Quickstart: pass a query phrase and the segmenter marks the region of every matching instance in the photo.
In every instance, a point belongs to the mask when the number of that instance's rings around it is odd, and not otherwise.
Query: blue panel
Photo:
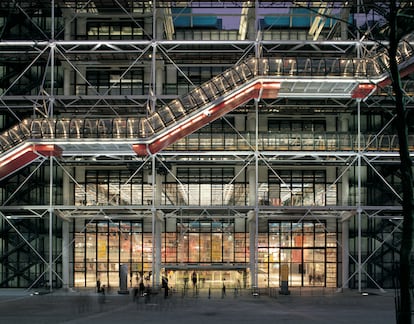
[[[296,27],[301,28],[310,27],[311,21],[315,14],[311,11],[305,8],[293,8],[291,9],[292,23],[292,27]]]
[[[195,27],[199,27],[203,28],[210,27],[217,28],[218,22],[217,16],[194,16],[193,19],[193,26]]]
[[[332,27],[336,22],[336,20],[331,18],[326,18],[325,22],[324,27]]]
[[[191,8],[182,8],[179,7],[175,8],[171,8],[174,25],[174,26],[178,28],[186,28],[191,26],[191,15],[190,17],[191,11],[192,13]]]
[[[290,17],[288,16],[266,16],[261,22],[261,24],[262,28],[266,29],[267,28],[274,28],[289,27],[290,25]]]

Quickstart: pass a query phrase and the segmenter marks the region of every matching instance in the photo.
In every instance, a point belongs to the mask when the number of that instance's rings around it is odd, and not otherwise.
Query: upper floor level
[[[343,81],[352,78],[364,78],[369,81],[387,68],[387,58],[380,55],[373,60],[386,42],[373,31],[384,22],[376,13],[375,7],[357,2],[335,3],[329,9],[324,2],[226,1],[222,2],[206,1],[101,1],[61,0],[52,2],[22,0],[0,4],[1,41],[0,46],[0,78],[1,112],[7,119],[0,128],[7,128],[28,117],[40,117],[58,115],[63,117],[86,116],[96,117],[147,116],[171,100],[187,94],[249,58],[268,60],[271,71],[294,81],[283,83],[280,93],[290,100],[302,91],[321,100],[331,100],[330,104],[349,105],[341,96],[342,91],[350,91],[355,88]],[[408,40],[400,51],[399,58],[411,57],[413,40]],[[388,96],[389,88],[377,88],[377,95]],[[230,75],[229,82],[240,82],[235,72]],[[406,91],[411,91],[412,82],[405,80]],[[325,79],[333,78],[342,80],[328,84]],[[296,82],[305,78],[313,78],[312,82]],[[373,18],[376,24],[371,27]]]
[[[372,24],[371,20],[380,13],[371,3],[365,4],[355,0],[346,2],[296,1],[184,1],[177,2],[167,1],[117,1],[113,0],[99,1],[69,0],[47,1],[20,0],[9,3],[4,1],[0,7],[0,22],[2,32],[1,39],[35,39],[39,40],[56,39],[89,40],[93,39],[108,40],[152,39],[181,40],[230,40],[235,41],[248,39],[255,40],[259,33],[263,39],[297,40],[355,39],[359,30],[371,34],[378,33],[383,24]]]

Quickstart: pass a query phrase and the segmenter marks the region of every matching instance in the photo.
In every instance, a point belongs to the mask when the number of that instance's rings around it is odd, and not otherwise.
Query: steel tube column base
[[[290,292],[288,288],[288,281],[281,281],[281,291],[280,289],[279,294],[284,295],[290,295]]]

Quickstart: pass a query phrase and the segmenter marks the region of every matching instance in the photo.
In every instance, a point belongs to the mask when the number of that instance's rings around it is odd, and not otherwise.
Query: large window
[[[112,39],[116,40],[127,39],[129,40],[134,39],[144,39],[145,37],[143,28],[144,22],[135,19],[133,22],[129,21],[122,22],[102,21],[89,21],[87,24],[87,35],[88,39]]]
[[[119,271],[120,265],[128,265],[129,272],[137,276],[145,275],[145,273],[150,271],[151,267],[152,244],[151,243],[151,234],[144,234],[142,231],[142,222],[136,221],[98,221],[84,224],[83,232],[78,232],[74,233],[74,255],[73,259],[74,279],[74,285],[78,287],[94,287],[98,278],[106,286],[118,287],[119,283]]]
[[[249,261],[248,233],[235,233],[234,221],[226,220],[221,220],[213,221],[207,220],[205,221],[181,221],[177,223],[177,229],[176,233],[164,233],[163,239],[162,256],[163,262],[168,263],[196,263],[201,264],[224,263],[244,263]]]
[[[174,192],[177,196],[174,200],[179,201],[186,205],[234,205],[235,195],[234,172],[234,168],[207,168],[196,167],[192,168],[177,168],[177,177],[181,183],[168,185],[170,192]],[[175,187],[178,188],[174,191],[171,189]]]
[[[269,228],[269,232],[259,234],[258,248],[259,256],[259,286],[278,286],[280,283],[280,273],[281,265],[287,265],[289,268],[289,286],[319,286],[336,287],[336,258],[337,260],[336,238],[335,234],[330,234],[327,230],[327,226],[325,222],[316,221],[290,222],[279,221],[273,222],[268,223]]]
[[[0,73],[2,81],[0,85],[0,93],[3,94],[7,91],[7,95],[37,95],[46,89],[51,86],[51,81],[52,71],[50,67],[46,67],[43,65],[31,65],[27,72],[21,77],[17,77],[26,66],[26,62],[19,62],[16,56],[16,61],[12,64],[0,65]],[[54,67],[54,95],[63,94],[63,69],[59,62]],[[39,84],[39,80],[44,78],[43,84]]]
[[[276,119],[268,119],[268,130],[278,132],[288,132],[286,133],[295,132],[326,132],[326,120],[311,120],[307,119],[301,120],[286,119],[282,120]]]
[[[194,88],[193,84],[200,85],[205,82],[211,80],[215,76],[223,72],[226,69],[222,66],[204,66],[200,63],[193,66],[182,66],[180,70],[174,71],[172,67],[166,67],[166,74],[165,78],[166,82],[164,86],[166,94],[174,94],[183,95],[188,93]],[[189,82],[190,79],[192,83]]]
[[[142,171],[134,174],[130,171],[118,170],[120,171],[98,170],[87,170],[85,174],[85,183],[79,182],[75,187],[75,205],[82,205],[141,205],[150,203],[152,191],[152,187],[148,184],[144,183]]]
[[[296,206],[308,206],[312,205],[323,206],[337,203],[336,202],[336,186],[332,185],[328,186],[326,183],[326,175],[324,170],[269,170],[269,204],[273,205]]]
[[[145,87],[149,87],[144,84],[144,73],[142,69],[135,69],[126,71],[126,66],[124,70],[121,69],[117,70],[107,68],[93,69],[88,69],[86,73],[87,84],[86,85],[82,78],[76,75],[76,93],[81,94],[85,93],[91,95],[101,94],[116,95],[141,95],[148,92]]]

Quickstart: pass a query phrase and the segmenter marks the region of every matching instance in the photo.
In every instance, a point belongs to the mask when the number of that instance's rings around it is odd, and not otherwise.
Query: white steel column
[[[255,7],[253,11],[250,7],[247,14],[247,39],[255,41],[257,37],[257,31],[258,27],[256,21],[256,10],[257,12],[259,6],[259,2],[256,0],[255,3]]]
[[[156,211],[155,224],[155,231],[154,235],[155,239],[154,245],[155,243],[155,255],[153,256],[155,259],[155,263],[153,275],[155,287],[160,287],[161,269],[161,253],[162,231],[163,220],[162,215],[162,211]]]
[[[341,40],[345,41],[346,40],[348,39],[348,33],[349,27],[347,22],[349,21],[350,11],[349,7],[348,6],[344,6],[344,8],[342,8],[341,19],[343,19],[340,23],[341,36]]]
[[[156,109],[156,104],[157,98],[156,94],[157,88],[156,90],[158,80],[157,79],[157,62],[156,58],[157,52],[157,41],[153,41],[152,46],[152,56],[151,60],[152,62],[151,67],[150,88],[151,109],[151,112],[154,112]],[[154,24],[154,34],[152,35],[155,35],[155,21]]]
[[[49,177],[49,266],[49,289],[52,293],[53,287],[53,223],[54,205],[53,194],[53,185],[54,181],[53,172],[53,163],[54,159],[53,156],[50,156]],[[50,76],[51,82],[50,91],[48,117],[53,118],[54,116],[54,89],[55,55],[54,57],[55,51],[55,25],[55,16],[54,12],[55,8],[55,4],[54,0],[51,0],[51,22],[50,53],[51,57],[50,66]]]
[[[255,254],[256,231],[255,212],[256,211],[252,210],[248,212],[248,219],[247,217],[249,236],[249,252],[250,258],[249,256],[250,274],[250,283],[251,287],[255,287],[256,277],[256,261]],[[256,188],[255,169],[252,165],[247,167],[248,181],[248,206],[255,206],[256,196]]]
[[[70,95],[71,93],[71,79],[70,81],[71,71],[69,66],[67,63],[63,62],[62,64],[63,72],[63,83],[64,81],[63,87],[64,95]]]
[[[241,115],[235,115],[234,118],[235,129],[241,132],[244,132],[246,127],[245,126],[245,116]]]
[[[249,166],[247,167],[248,179],[248,202],[247,202],[249,206],[255,206],[256,198],[256,190],[255,181],[256,183],[255,174],[255,169],[253,166]]]
[[[162,60],[157,60],[157,44],[158,40],[162,40],[164,32],[164,13],[161,9],[157,9],[155,4],[156,2],[155,0],[153,8],[154,12],[153,18],[154,16],[154,22],[153,26],[154,28],[153,33],[156,42],[153,47],[153,58],[152,62],[153,66],[153,76],[154,80],[153,89],[155,95],[158,96],[163,94],[163,84],[164,70],[165,68]]]
[[[256,288],[258,283],[257,262],[257,253],[258,229],[256,217],[257,212],[257,186],[258,188],[257,179],[258,161],[256,151],[255,152],[255,166],[251,165],[247,167],[248,177],[248,205],[253,207],[253,210],[248,212],[248,224],[250,245],[249,246],[250,258],[249,256],[250,270],[250,283],[252,288]],[[256,115],[252,113],[247,113],[247,123],[246,125],[247,131],[256,136],[256,128],[257,120]],[[251,143],[251,145],[257,145],[257,139],[255,143]]]
[[[161,204],[162,202],[162,191],[163,179],[163,175],[157,173],[155,177],[156,178],[155,187],[155,197],[154,195],[155,201],[155,205],[157,209]]]
[[[152,227],[151,231],[152,235],[152,256],[151,260],[152,264],[152,287],[155,288],[155,283],[156,261],[156,252],[157,254],[155,241],[156,235],[156,221],[157,213],[155,205],[156,189],[156,173],[155,175],[156,170],[155,166],[156,160],[156,156],[152,154],[152,172],[151,176],[152,186],[152,205],[151,209],[152,219],[151,217],[152,222],[151,223]]]
[[[258,287],[258,236],[259,218],[258,195],[258,186],[259,188],[258,179],[258,175],[259,177],[258,171],[259,167],[258,162],[259,162],[258,139],[259,118],[258,109],[258,100],[255,99],[255,194],[254,198],[255,198],[254,204],[255,220],[255,240],[254,244],[255,250],[255,259],[254,288],[257,289]]]
[[[163,91],[163,80],[165,67],[162,60],[156,60],[155,63],[158,66],[156,66],[155,85],[155,92],[157,96],[160,95],[162,95]]]
[[[71,244],[70,237],[70,223],[67,219],[62,219],[62,285],[65,290],[71,286],[70,279],[71,278],[70,273],[69,261]],[[63,174],[63,184],[62,182],[63,190],[63,205],[71,205],[73,202],[73,191],[70,190],[70,177],[65,171]],[[72,170],[66,170],[69,172]]]
[[[70,276],[69,261],[70,239],[69,230],[70,226],[69,225],[70,223],[66,220],[62,220],[62,287],[67,290],[70,286]]]
[[[362,288],[362,277],[361,279],[362,273],[362,230],[361,225],[362,227],[361,214],[362,210],[361,209],[361,184],[362,186],[361,179],[361,130],[360,99],[357,102],[357,110],[358,114],[357,115],[358,129],[357,142],[358,150],[357,173],[357,178],[358,183],[357,190],[357,199],[356,203],[357,209],[357,216],[358,238],[357,236],[358,244],[358,266],[357,264],[358,270],[358,291],[361,292]]]
[[[158,209],[162,201],[162,182],[163,176],[157,173],[156,173],[154,177],[155,181],[153,184],[153,188],[155,188],[153,199],[154,203],[154,208],[155,218],[154,231],[155,229],[153,244],[155,244],[155,254],[152,256],[155,258],[154,262],[153,275],[155,287],[160,287],[161,271],[161,255],[162,235],[163,219],[162,215],[162,211]],[[154,168],[155,173],[157,168]]]
[[[342,206],[348,206],[349,204],[349,173],[348,171],[344,171],[342,175],[341,182],[341,202]]]
[[[348,288],[349,278],[349,217],[342,220],[341,224],[342,238],[341,242],[342,252],[342,288]],[[341,198],[343,207],[349,205],[348,201],[349,197],[349,176],[348,172],[344,172],[342,176],[341,190],[342,194]]]
[[[342,242],[341,240],[342,248],[342,288],[348,288],[349,286],[349,219],[347,216],[345,220],[344,218],[341,223],[342,231]]]
[[[51,291],[54,289],[52,288],[53,282],[53,156],[50,156],[49,161],[50,159],[49,174],[49,260],[48,264],[49,270],[49,290]]]
[[[342,241],[341,239],[342,259],[342,288],[349,288],[349,217],[348,213],[345,218],[343,216],[341,223]],[[349,172],[345,170],[342,174],[341,183],[341,200],[342,206],[349,206]],[[344,133],[348,132],[349,128],[349,120],[348,116],[341,117],[340,132]]]
[[[247,220],[249,235],[249,255],[250,277],[250,283],[251,287],[253,287],[255,282],[256,275],[255,258],[255,248],[256,234],[255,213],[253,210],[248,212],[247,217],[248,215]]]
[[[153,26],[153,34],[156,39],[159,40],[163,39],[164,27],[164,23],[163,25],[164,19],[164,11],[161,9],[157,9],[156,2],[158,1],[153,1],[153,17],[154,21]]]

